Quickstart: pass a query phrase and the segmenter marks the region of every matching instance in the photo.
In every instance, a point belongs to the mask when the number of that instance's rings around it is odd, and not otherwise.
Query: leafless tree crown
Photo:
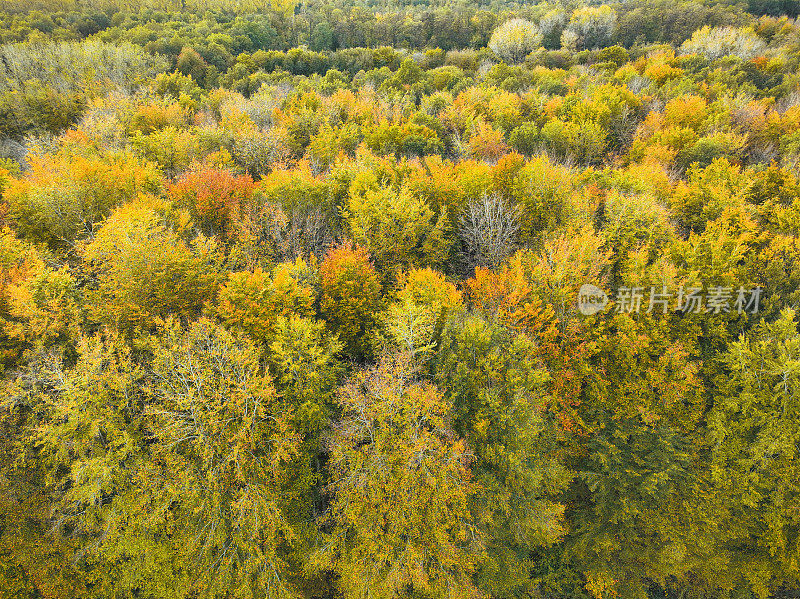
[[[480,266],[495,266],[512,254],[516,250],[519,228],[520,212],[518,206],[512,206],[498,194],[484,194],[481,198],[471,201],[466,207],[460,218],[459,232],[463,246],[463,258],[469,268]]]

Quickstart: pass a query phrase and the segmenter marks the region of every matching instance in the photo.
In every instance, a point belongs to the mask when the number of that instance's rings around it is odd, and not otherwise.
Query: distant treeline
[[[89,9],[69,3],[0,2],[0,42],[18,42],[30,39],[77,40],[95,36],[105,41],[127,41],[176,60],[184,46],[194,47],[206,60],[230,62],[240,53],[258,50],[284,50],[304,44],[314,51],[329,51],[343,48],[388,46],[410,49],[441,48],[445,50],[485,47],[493,30],[500,22],[515,16],[538,22],[548,13],[563,12],[563,18],[558,20],[562,27],[581,3],[556,3],[518,4],[513,2],[475,3],[382,3],[378,6],[341,1],[296,3],[291,0],[281,2],[257,4],[232,2],[185,3],[185,9],[176,3],[143,2],[144,6],[110,2],[105,9]],[[660,42],[680,44],[701,26],[746,25],[763,15],[795,17],[800,7],[799,0],[760,0],[720,2],[696,1],[644,0],[611,4],[617,15],[618,26],[612,42],[627,47],[637,44]],[[560,46],[559,34],[545,38],[545,48]]]
[[[426,71],[447,67],[451,70],[435,71],[438,89],[444,76],[448,89],[457,89],[475,79],[478,70],[502,60],[511,64],[526,57],[500,56],[489,47],[492,33],[508,19],[523,18],[536,29],[538,51],[528,56],[523,65],[504,67],[514,69],[517,89],[539,79],[529,71],[535,67],[560,68],[597,63],[597,51],[611,47],[626,49],[634,57],[650,52],[656,43],[678,47],[702,27],[749,27],[759,31],[761,40],[768,44],[797,10],[799,1],[704,2],[696,1],[645,0],[592,7],[546,3],[523,6],[507,3],[496,6],[401,4],[374,6],[315,2],[279,5],[240,4],[236,7],[213,2],[194,15],[188,6],[151,6],[139,11],[122,3],[86,6],[67,3],[49,6],[42,4],[8,3],[0,16],[0,137],[20,141],[28,132],[61,132],[78,118],[90,99],[113,87],[129,89],[139,79],[161,72],[175,71],[191,77],[201,89],[229,88],[250,97],[264,83],[285,82],[287,77],[317,75],[357,86],[369,81],[379,86],[410,56]],[[775,73],[766,77],[750,73],[759,89],[774,86]]]

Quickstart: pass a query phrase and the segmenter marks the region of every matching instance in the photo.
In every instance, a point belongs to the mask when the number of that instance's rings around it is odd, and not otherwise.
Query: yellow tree
[[[388,187],[374,189],[368,189],[361,193],[352,189],[345,215],[353,241],[367,248],[379,268],[390,273],[401,267],[420,266],[432,266],[445,263],[452,242],[449,238],[446,211],[437,216],[423,199],[413,197],[408,190],[402,189],[398,192]]]
[[[387,331],[390,337],[402,351],[409,352],[413,358],[427,358],[435,347],[436,341],[448,319],[463,311],[461,292],[440,273],[429,268],[413,269],[403,276],[400,282],[402,286],[396,295],[396,299],[389,307],[387,313]]]
[[[152,324],[154,318],[172,315],[188,317],[198,314],[204,303],[214,295],[218,284],[219,257],[216,245],[200,236],[189,245],[173,231],[165,227],[157,213],[151,208],[138,204],[130,204],[119,209],[107,220],[98,234],[85,250],[84,258],[90,265],[90,271],[96,283],[96,289],[91,292],[91,312],[97,321],[116,324],[122,329]]]
[[[411,380],[407,355],[385,358],[377,367],[357,373],[340,391],[339,399],[344,417],[333,429],[331,461],[333,501],[331,506],[332,532],[325,550],[317,557],[339,574],[342,593],[349,598],[449,597],[470,598],[480,596],[471,579],[480,548],[468,508],[468,499],[474,491],[470,470],[471,457],[463,440],[459,439],[447,423],[448,405],[436,387]]]

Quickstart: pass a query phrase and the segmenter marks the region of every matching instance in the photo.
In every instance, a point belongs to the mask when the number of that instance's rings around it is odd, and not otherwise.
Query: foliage
[[[364,249],[360,247],[345,244],[329,250],[320,266],[320,311],[333,332],[337,334],[348,354],[356,358],[367,358],[373,355],[376,348],[378,313],[381,309],[381,286],[373,265]]]
[[[138,194],[156,191],[160,185],[160,178],[151,165],[143,164],[129,155],[117,156],[106,159],[95,156],[81,156],[66,148],[54,156],[31,157],[31,171],[20,180],[12,180],[6,195],[12,217],[23,234],[34,240],[48,243],[53,247],[71,245],[78,238],[90,234],[114,208],[137,197]]]
[[[492,33],[488,46],[499,58],[511,63],[520,63],[531,52],[540,46],[543,38],[537,26],[532,22],[517,18],[506,21]]]
[[[608,46],[616,29],[616,12],[606,4],[600,6],[589,6],[577,9],[572,14],[562,36],[562,45],[567,48],[571,47],[575,49],[591,49]]]
[[[499,327],[472,316],[446,333],[436,365],[439,383],[454,408],[454,430],[467,439],[476,458],[475,475],[480,488],[470,505],[477,527],[483,531],[487,540],[487,556],[481,563],[478,579],[483,591],[495,596],[509,596],[531,587],[528,575],[533,552],[557,540],[563,532],[561,518],[564,507],[553,500],[570,477],[555,458],[556,436],[549,416],[543,414],[545,407],[544,384],[548,376],[537,364],[532,342],[524,335],[513,337]]]
[[[268,378],[259,369],[257,348],[239,341],[205,320],[197,322],[185,334],[176,321],[171,321],[154,346],[150,374],[133,364],[132,356],[116,338],[89,337],[81,343],[79,361],[71,371],[55,363],[46,376],[57,382],[49,393],[39,397],[46,418],[32,432],[50,469],[50,484],[60,516],[58,526],[74,536],[92,540],[91,552],[79,558],[102,589],[143,589],[152,597],[182,596],[200,589],[202,596],[218,596],[222,589],[234,589],[238,596],[292,597],[293,593],[284,580],[288,546],[297,537],[290,521],[291,489],[298,484],[294,468],[298,440],[289,423],[292,413],[281,405]],[[173,565],[184,561],[203,563],[201,578]],[[121,563],[103,576],[106,564]]]
[[[430,207],[423,200],[414,198],[405,188],[397,192],[390,188],[366,189],[363,193],[352,189],[344,216],[348,224],[351,239],[368,250],[380,270],[388,272],[415,264],[423,266],[442,265],[446,260],[451,242],[447,234],[447,216],[444,212],[436,217]]]
[[[198,315],[205,302],[215,295],[218,282],[217,266],[218,260],[217,249],[212,242],[200,237],[188,244],[173,231],[165,227],[156,213],[149,207],[133,204],[118,209],[105,223],[94,239],[85,249],[85,259],[91,266],[92,276],[96,283],[90,307],[96,319],[110,321],[123,329],[151,326],[154,318],[172,315],[188,318]]]
[[[446,423],[448,405],[441,393],[429,384],[414,382],[403,358],[388,359],[372,369],[358,373],[342,389],[338,398],[344,415],[332,432],[332,486],[336,493],[331,515],[334,524],[327,553],[348,597],[396,597],[408,594],[427,597],[479,597],[470,577],[478,550],[467,502],[474,489],[470,471],[470,456],[464,443]]]
[[[221,0],[168,1],[0,0],[0,597],[223,599],[334,598],[787,598],[799,591],[795,395],[800,287],[800,142],[798,2],[786,0],[487,3]]]
[[[252,179],[246,175],[235,176],[232,172],[208,168],[204,168],[185,173],[170,189],[170,193],[176,204],[176,208],[188,210],[193,219],[202,229],[207,236],[218,234],[224,238],[239,214],[253,197],[254,187]]]
[[[295,264],[286,264],[277,266],[271,276],[258,268],[252,272],[244,271],[230,274],[228,280],[219,290],[216,303],[211,310],[227,328],[233,328],[246,333],[254,339],[269,345],[272,339],[279,317],[300,316],[313,316],[314,290],[292,275],[294,269],[301,271],[307,266],[300,257]]]

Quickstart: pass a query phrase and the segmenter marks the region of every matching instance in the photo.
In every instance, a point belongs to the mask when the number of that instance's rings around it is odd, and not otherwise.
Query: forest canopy
[[[601,3],[258,1],[0,0],[0,598],[117,599],[713,599],[797,597],[800,587],[800,32],[797,0],[648,0]]]

